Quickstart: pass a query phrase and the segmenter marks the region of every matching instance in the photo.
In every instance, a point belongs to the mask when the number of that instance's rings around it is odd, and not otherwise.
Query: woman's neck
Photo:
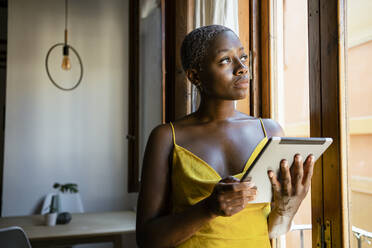
[[[199,108],[196,112],[197,116],[201,119],[208,122],[213,121],[218,121],[230,119],[231,117],[235,116],[235,106],[234,101],[230,100],[213,99],[209,98],[202,97]]]

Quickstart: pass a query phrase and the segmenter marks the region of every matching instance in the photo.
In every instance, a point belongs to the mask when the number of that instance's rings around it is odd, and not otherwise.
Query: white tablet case
[[[257,186],[258,192],[256,200],[249,202],[252,203],[256,203],[271,202],[272,194],[272,189],[268,174],[268,170],[273,170],[277,176],[280,169],[280,160],[286,159],[291,167],[295,154],[300,154],[304,161],[308,155],[313,154],[316,160],[322,155],[332,142],[332,138],[291,138],[271,137],[267,144],[247,171],[247,175],[252,178],[252,182]]]

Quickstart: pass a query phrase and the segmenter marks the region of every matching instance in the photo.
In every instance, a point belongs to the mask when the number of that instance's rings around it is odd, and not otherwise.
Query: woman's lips
[[[234,87],[236,88],[245,89],[249,87],[249,83],[248,76],[244,76],[240,78],[234,83]]]

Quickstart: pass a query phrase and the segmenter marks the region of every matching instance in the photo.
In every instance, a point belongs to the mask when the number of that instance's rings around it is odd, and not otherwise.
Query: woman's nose
[[[235,74],[238,75],[243,75],[248,73],[248,66],[243,63],[240,61],[238,61],[237,67],[235,71]]]

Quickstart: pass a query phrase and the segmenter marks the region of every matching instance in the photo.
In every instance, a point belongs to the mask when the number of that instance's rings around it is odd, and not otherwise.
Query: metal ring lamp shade
[[[48,76],[52,83],[58,88],[65,91],[69,91],[73,90],[78,87],[81,82],[83,75],[83,66],[82,61],[77,51],[71,46],[64,43],[58,43],[54,45],[48,50],[48,51],[45,62],[46,70]],[[61,86],[55,81],[51,75],[48,66],[48,64],[50,53],[56,48],[60,46],[68,46],[68,48],[72,50],[75,55],[77,56],[80,66],[80,76],[78,80],[73,87],[69,88],[65,88]]]

